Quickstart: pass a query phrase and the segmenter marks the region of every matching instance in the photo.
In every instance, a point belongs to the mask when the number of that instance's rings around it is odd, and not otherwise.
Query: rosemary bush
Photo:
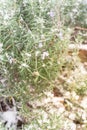
[[[69,2],[66,0],[65,2],[63,1],[59,2],[55,0],[56,1],[48,0],[50,1],[45,0],[45,1],[41,0],[31,1],[33,0],[28,1],[28,0],[13,1],[9,0],[10,1],[5,1],[0,8],[1,8],[0,28],[1,34],[0,32],[1,42],[1,50],[0,57],[1,61],[0,66],[2,75],[9,78],[12,83],[16,82],[16,83],[21,81],[22,80],[26,81],[29,83],[37,86],[45,83],[49,84],[50,81],[54,78],[55,78],[62,66],[58,64],[60,57],[62,60],[63,53],[66,49],[69,42],[68,38],[66,36],[66,32],[63,31],[63,26],[61,26],[70,22],[71,26],[74,22],[74,24],[81,24],[85,23],[86,26],[86,8],[85,4],[80,1],[75,2],[74,0],[73,0]],[[80,18],[85,20],[80,22]],[[67,19],[64,18],[66,17]]]
[[[66,40],[65,44],[62,38],[63,36],[63,30],[61,29],[61,25],[60,21],[57,20],[58,15],[56,7],[57,7],[58,3],[50,1],[45,0],[45,1],[36,0],[36,1],[21,0],[19,1],[12,1],[14,2],[9,1],[6,5],[3,5],[3,8],[7,7],[5,11],[6,11],[6,14],[2,15],[1,32],[1,42],[2,46],[1,57],[1,63],[2,71],[3,75],[9,78],[12,83],[16,82],[16,83],[21,81],[22,80],[27,81],[27,82],[36,86],[43,84],[49,84],[52,79],[57,75],[58,71],[58,58],[60,54],[64,51],[64,46],[66,46],[67,42]],[[12,12],[9,11],[13,10],[12,11]],[[60,25],[56,25],[59,24],[60,24]]]

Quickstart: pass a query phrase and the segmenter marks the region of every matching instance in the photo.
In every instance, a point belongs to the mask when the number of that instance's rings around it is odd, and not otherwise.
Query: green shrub
[[[83,0],[76,0],[78,1],[72,0],[71,1],[65,0],[63,3],[62,10],[61,8],[62,20],[63,20],[65,25],[76,26],[74,25],[80,26],[87,27],[87,12],[86,14],[87,10],[87,2],[85,0],[81,1]]]
[[[68,42],[64,40],[63,39],[63,30],[57,27],[57,13],[55,7],[55,2],[49,1],[38,1],[40,0],[34,1],[24,1],[20,0],[22,1],[12,3],[13,7],[9,7],[9,4],[7,4],[9,8],[14,10],[12,16],[10,13],[8,16],[8,21],[5,20],[5,14],[2,18],[3,22],[1,25],[1,42],[3,45],[3,49],[1,53],[1,66],[3,71],[4,69],[4,76],[8,76],[8,77],[12,83],[17,82],[21,82],[19,81],[24,80],[36,86],[40,85],[41,87],[41,84],[45,86],[45,84],[49,85],[50,81],[54,78],[55,78],[60,68],[58,64],[58,59],[62,53],[65,49],[66,45]],[[6,9],[7,13],[9,10],[7,7]]]

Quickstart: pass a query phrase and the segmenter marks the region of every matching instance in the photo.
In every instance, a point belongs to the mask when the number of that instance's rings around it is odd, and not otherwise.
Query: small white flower
[[[43,41],[45,38],[45,37],[42,33],[41,38]]]
[[[27,3],[27,0],[24,0],[23,3],[25,7]]]
[[[29,53],[25,53],[26,56],[31,57],[31,54]]]
[[[77,13],[79,11],[76,9],[71,10],[75,13]]]
[[[35,54],[36,58],[40,53],[40,51],[36,51]]]
[[[42,67],[45,67],[47,65],[43,64]]]
[[[0,43],[0,51],[1,53],[3,49],[2,46],[3,48],[3,43]]]
[[[54,18],[53,17],[55,16],[55,12],[51,10],[51,11],[47,13],[51,16],[50,17]]]
[[[28,65],[25,63],[21,64],[22,67],[28,68]]]
[[[43,60],[47,57],[49,56],[48,50],[47,52],[43,52],[43,55],[42,53],[41,57]]]
[[[63,33],[61,31],[58,35],[60,39],[63,39]]]
[[[9,15],[7,13],[4,15],[4,19],[7,20],[9,19]]]
[[[42,1],[43,0],[39,0],[40,5]]]
[[[9,63],[12,64],[14,60],[10,55],[9,59]]]
[[[40,48],[44,47],[42,46],[44,45],[40,42],[38,46]]]
[[[0,43],[0,50],[3,46],[3,43]]]

